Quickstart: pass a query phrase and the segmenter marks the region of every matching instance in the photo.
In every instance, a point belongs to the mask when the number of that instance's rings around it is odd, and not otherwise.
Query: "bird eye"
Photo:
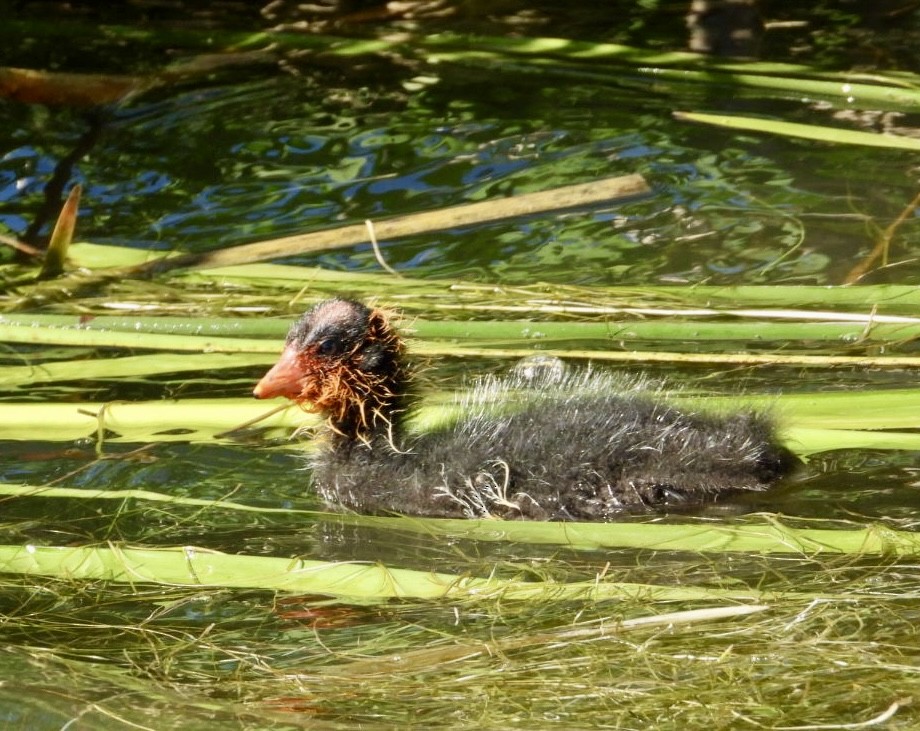
[[[322,356],[331,356],[337,354],[339,349],[338,342],[332,338],[326,338],[318,342],[316,346],[316,352]]]

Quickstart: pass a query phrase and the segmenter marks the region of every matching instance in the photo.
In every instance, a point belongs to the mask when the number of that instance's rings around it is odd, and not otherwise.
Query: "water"
[[[914,154],[719,130],[676,120],[674,110],[704,110],[830,126],[915,133],[915,111],[864,109],[859,99],[832,101],[664,81],[626,68],[594,81],[411,59],[317,59],[286,52],[282,58],[165,86],[96,116],[102,132],[68,179],[84,185],[78,238],[119,247],[198,252],[340,225],[638,172],[651,183],[653,194],[633,202],[431,233],[381,244],[387,263],[409,277],[518,285],[539,281],[561,285],[840,284],[917,193]],[[596,658],[513,657],[504,665],[459,664],[459,677],[432,671],[431,689],[407,672],[398,693],[378,677],[359,685],[318,687],[302,676],[363,654],[374,656],[509,634],[514,637],[591,618],[671,610],[671,605],[580,603],[515,607],[448,600],[330,608],[314,596],[297,600],[270,592],[109,584],[9,575],[1,593],[5,677],[19,680],[0,689],[0,717],[23,728],[224,727],[259,728],[325,724],[475,724],[481,698],[491,700],[496,726],[553,723],[590,726],[601,716],[642,726],[670,707],[675,725],[700,720],[660,688],[671,671],[654,635],[646,638],[655,655],[644,681],[609,685],[609,665]],[[5,499],[1,544],[192,546],[235,554],[364,562],[462,575],[589,580],[603,572],[653,584],[760,587],[831,593],[836,578],[881,606],[876,630],[852,631],[867,666],[894,663],[879,646],[908,655],[913,637],[883,597],[913,592],[917,569],[907,560],[850,557],[827,559],[714,554],[702,563],[682,552],[580,549],[355,526],[307,513],[249,513],[133,498]],[[0,482],[100,490],[151,490],[178,497],[307,511],[319,510],[302,454],[284,439],[254,431],[218,442],[140,443],[11,439],[0,442]],[[751,521],[749,511],[777,512],[802,525],[888,525],[913,531],[918,507],[915,451],[836,450],[818,456],[782,489],[744,505],[670,520],[720,526]],[[210,33],[259,27],[252,7],[229,14],[215,1],[185,23],[187,46],[154,18],[148,38],[97,29],[96,9],[42,24],[40,3],[26,3],[11,31],[24,42],[3,44],[1,65],[143,76],[163,66],[169,53],[201,52]],[[0,106],[0,229],[21,236],[35,219],[52,172],[94,124],[86,110],[8,102]],[[818,4],[800,26],[767,32],[764,58],[842,70],[874,59],[894,70],[917,68],[914,14],[897,23],[858,4]],[[516,31],[623,42],[663,49],[683,47],[682,7],[611,3],[602,10],[548,3],[495,7],[493,15],[417,21],[419,32],[449,27],[493,34]],[[246,395],[260,368],[43,384],[0,394],[5,403],[130,400]],[[740,370],[663,366],[650,371],[714,393],[891,389],[914,386],[913,370],[761,368]],[[899,675],[881,673],[875,685],[860,677],[869,708],[814,703],[815,712],[787,707],[779,726],[865,720],[911,688]],[[920,279],[920,234],[913,211],[896,229],[890,265],[867,276],[869,283],[916,284]],[[380,271],[368,244],[286,261],[355,273]],[[508,359],[441,360],[429,375],[431,384],[453,388],[475,373],[507,369]],[[77,357],[78,350],[6,346],[0,365]],[[761,626],[788,643],[800,607],[793,603]],[[324,29],[341,35],[373,35],[413,27],[406,20]],[[564,684],[584,677],[587,690],[566,685],[566,712],[538,689],[544,675]],[[721,690],[726,706],[751,711],[742,683]],[[706,653],[678,636],[668,662]],[[766,658],[776,645],[750,650],[770,678],[785,675]],[[687,664],[674,674],[702,687],[710,671]],[[484,668],[505,678],[467,691],[468,677]],[[165,286],[154,293],[160,303],[181,302],[192,292]],[[266,309],[284,312],[289,296],[263,294]],[[138,27],[139,19],[126,10],[103,21]],[[832,636],[844,620],[831,618],[813,636]],[[799,19],[790,8],[769,8],[773,20]],[[704,651],[726,658],[732,652],[712,639]],[[127,353],[86,348],[87,359]],[[624,665],[642,654],[618,645]],[[435,703],[439,693],[454,705],[452,716]],[[784,704],[795,678],[775,691]],[[78,309],[66,302],[47,304],[47,311]],[[101,301],[87,297],[79,306],[95,312]],[[822,659],[801,673],[822,673]]]
[[[591,284],[680,283],[838,283],[872,246],[866,225],[886,226],[914,196],[909,165],[900,152],[818,144],[778,137],[735,134],[673,120],[669,112],[683,108],[748,115],[781,115],[789,121],[834,126],[836,117],[859,111],[858,101],[836,105],[785,98],[739,99],[730,88],[720,92],[614,73],[603,83],[561,83],[527,75],[451,66],[429,70],[384,65],[372,74],[361,68],[318,69],[303,61],[294,77],[271,65],[244,69],[239,80],[192,88],[176,84],[105,116],[102,137],[72,176],[86,187],[79,235],[99,243],[200,251],[325,227],[335,223],[426,210],[502,194],[620,174],[642,172],[656,191],[651,199],[586,215],[564,215],[427,235],[384,245],[390,265],[417,276],[470,276],[516,282],[540,279]],[[13,107],[3,109],[8,137],[0,162],[0,223],[22,234],[41,199],[42,186],[58,160],[87,128],[83,115],[64,109]],[[905,225],[898,234],[897,273],[875,275],[875,279],[914,282],[917,233]],[[321,264],[349,270],[375,270],[377,265],[366,245],[319,257]],[[855,127],[880,128],[884,118],[865,114]],[[888,114],[887,121],[909,129],[913,115]],[[425,74],[437,81],[410,83]]]

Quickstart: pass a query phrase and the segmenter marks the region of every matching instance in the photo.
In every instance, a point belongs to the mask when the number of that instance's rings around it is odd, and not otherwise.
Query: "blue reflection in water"
[[[606,91],[601,114],[591,108],[593,97],[581,91],[567,105],[563,89],[551,103],[508,91],[497,104],[467,99],[455,110],[450,95],[409,103],[380,90],[357,108],[328,102],[333,92],[306,80],[272,79],[204,89],[165,90],[165,96],[116,112],[97,147],[75,168],[74,181],[85,184],[78,237],[125,246],[202,251],[361,221],[438,208],[634,172],[645,172],[656,186],[655,198],[586,213],[542,215],[537,222],[511,221],[384,242],[388,261],[402,269],[423,268],[429,274],[480,268],[510,278],[569,274],[577,281],[603,281],[613,273],[602,262],[616,267],[614,282],[627,272],[644,281],[655,272],[698,279],[699,261],[720,260],[716,274],[736,279],[757,268],[758,262],[718,250],[722,232],[729,229],[718,209],[742,215],[752,206],[747,189],[729,184],[755,168],[765,187],[778,173],[753,155],[700,159],[698,151],[676,145],[666,117],[635,113],[647,100],[636,94],[624,106],[612,106]],[[60,114],[41,129],[14,131],[10,139],[29,137],[30,145],[15,144],[0,157],[0,223],[14,233],[23,232],[42,201],[42,188],[59,160],[85,129],[85,121]],[[347,269],[377,268],[368,246],[357,246],[335,253],[301,259]],[[771,212],[758,235],[767,257],[783,252],[769,242],[785,219]],[[667,248],[686,234],[696,237],[693,262],[687,247]],[[700,228],[709,228],[711,238],[699,239]],[[686,212],[682,218],[670,212],[677,206]]]

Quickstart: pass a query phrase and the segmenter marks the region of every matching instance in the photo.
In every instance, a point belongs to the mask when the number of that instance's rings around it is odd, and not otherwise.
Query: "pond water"
[[[473,53],[432,63],[438,47],[421,42],[437,33],[550,36],[619,43],[661,52],[685,48],[685,3],[566,4],[554,2],[422,3],[400,16],[354,7],[354,14],[310,16],[305,30],[292,2],[260,14],[257,4],[213,1],[191,10],[152,1],[104,11],[89,3],[7,3],[1,66],[150,79],[173,61],[231,48],[255,55],[174,77],[117,105],[0,103],[0,233],[41,245],[55,219],[42,213],[49,182],[73,150],[81,150],[62,183],[83,185],[78,240],[144,251],[208,252],[256,241],[635,173],[645,176],[652,193],[624,202],[435,231],[380,243],[385,262],[409,279],[558,292],[689,285],[843,285],[891,225],[892,246],[886,266],[872,265],[859,284],[920,284],[920,228],[912,202],[917,193],[917,153],[725,129],[680,120],[673,112],[698,111],[918,137],[917,107],[838,93],[757,87],[725,74],[706,78],[650,73],[651,61],[576,71],[551,56],[543,66],[505,54],[496,64]],[[0,720],[21,728],[175,728],[424,727],[610,726],[619,728],[762,727],[866,721],[912,693],[916,638],[907,605],[881,605],[885,617],[867,630],[857,615],[827,618],[829,635],[857,643],[830,695],[810,701],[805,675],[822,682],[823,654],[784,678],[787,656],[764,639],[780,635],[786,652],[822,633],[809,624],[807,638],[796,635],[798,604],[756,626],[732,625],[734,636],[619,639],[615,650],[626,680],[611,674],[609,658],[572,651],[432,671],[368,674],[368,681],[327,688],[337,660],[387,655],[641,614],[644,604],[540,603],[522,607],[422,600],[366,606],[242,589],[212,590],[10,576],[0,588],[4,649]],[[629,582],[807,591],[819,605],[835,581],[876,597],[912,598],[919,576],[910,559],[719,554],[700,556],[650,548],[594,549],[349,524],[321,512],[301,452],[283,435],[255,430],[220,440],[58,438],[51,423],[48,438],[6,430],[0,444],[0,483],[157,492],[192,501],[226,501],[292,512],[220,511],[197,504],[71,497],[4,499],[2,545],[197,547],[233,554],[373,563],[446,574],[586,581],[610,572]],[[758,511],[785,516],[796,525],[914,528],[919,505],[916,450],[825,449],[775,492],[697,515],[641,517],[641,521],[718,525],[749,524]],[[766,2],[762,59],[820,71],[909,72],[918,67],[920,16],[906,3],[826,2],[800,8]],[[284,327],[314,293],[155,279],[55,297],[20,299],[23,290],[5,289],[4,310],[99,315],[120,302],[157,315],[236,316],[244,306]],[[18,382],[0,392],[0,405],[246,397],[264,366]],[[866,392],[913,388],[915,368],[669,364],[644,369],[706,394]],[[625,349],[701,351],[773,350],[864,355],[913,353],[910,337],[884,343],[701,342],[626,342]],[[135,355],[143,350],[10,343],[0,355],[0,379],[24,365]],[[439,389],[458,389],[475,375],[508,369],[514,358],[442,358],[432,363],[425,380]],[[369,243],[279,261],[357,275],[381,272]],[[335,55],[333,38],[385,42],[377,55]],[[447,309],[427,314],[423,295],[405,304],[409,313],[435,319],[462,316]],[[251,35],[284,23],[275,45]],[[915,723],[917,713],[902,703],[893,718]],[[683,683],[697,696],[676,698],[665,687]],[[710,659],[737,652],[738,664],[726,669]],[[657,653],[642,670],[642,642]],[[755,692],[771,712],[758,716]]]

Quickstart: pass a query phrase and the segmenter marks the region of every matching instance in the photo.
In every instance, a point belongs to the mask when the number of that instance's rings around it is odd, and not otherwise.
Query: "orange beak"
[[[297,351],[292,347],[286,347],[277,363],[265,374],[255,387],[253,393],[256,398],[264,399],[282,396],[295,400],[302,393],[308,374],[302,364]]]

